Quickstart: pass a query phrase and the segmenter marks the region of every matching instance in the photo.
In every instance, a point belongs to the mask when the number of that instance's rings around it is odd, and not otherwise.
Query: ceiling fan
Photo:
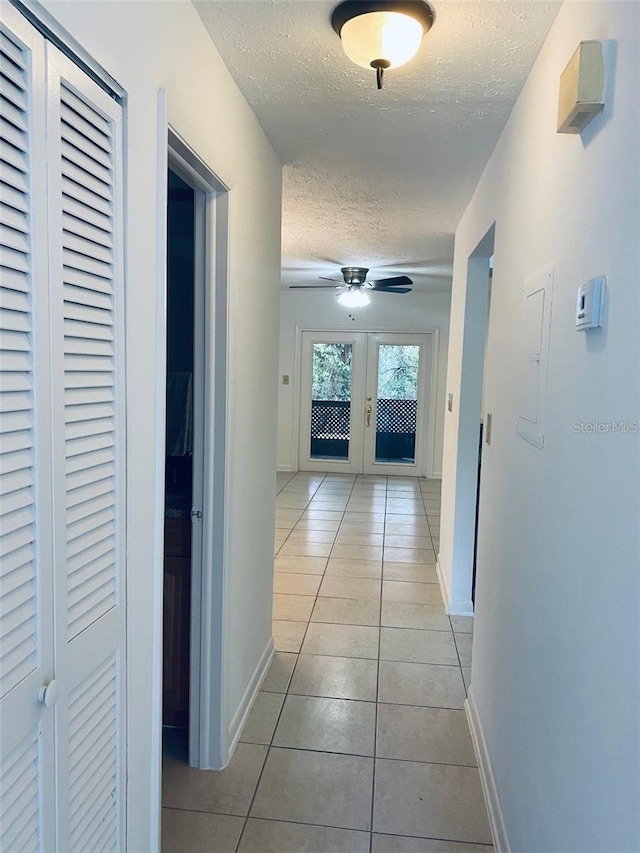
[[[344,280],[328,278],[323,276],[319,277],[324,280],[338,283],[336,290],[340,291],[337,300],[347,307],[359,307],[367,304],[371,301],[367,292],[372,290],[400,294],[411,292],[412,280],[406,276],[398,276],[370,281],[366,279],[369,268],[349,266],[340,268]],[[328,289],[328,285],[292,285],[289,289]]]

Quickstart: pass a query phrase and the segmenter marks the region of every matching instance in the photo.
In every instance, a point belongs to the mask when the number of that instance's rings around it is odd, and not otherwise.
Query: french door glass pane
[[[418,401],[418,384],[420,348],[416,345],[392,345],[380,344],[378,350],[378,364],[376,434],[375,461],[399,464],[415,464],[415,454]]]
[[[310,442],[310,459],[348,460],[349,454],[353,343],[314,343],[312,353],[312,388]]]

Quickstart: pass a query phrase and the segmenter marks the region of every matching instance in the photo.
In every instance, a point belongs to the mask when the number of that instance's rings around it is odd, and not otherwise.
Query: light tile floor
[[[440,513],[440,482],[421,479],[298,473],[278,476],[275,541],[274,632],[277,653],[246,724],[230,766],[220,773],[190,769],[183,760],[179,738],[165,750],[163,801],[163,852],[169,853],[488,853],[493,849],[473,748],[463,707],[471,662],[472,619],[445,615],[435,572]]]

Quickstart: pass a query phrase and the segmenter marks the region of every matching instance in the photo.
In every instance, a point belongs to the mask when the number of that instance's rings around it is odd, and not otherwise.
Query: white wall
[[[493,413],[493,440],[484,451],[475,631],[471,691],[495,780],[510,849],[522,853],[627,853],[640,850],[640,762],[638,468],[638,434],[575,432],[574,421],[631,421],[639,416],[639,154],[638,109],[640,5],[626,2],[565,2],[456,233],[448,391],[459,393],[468,257],[495,220],[495,261],[489,337],[486,408]],[[516,436],[519,390],[515,359],[520,353],[521,288],[526,278],[552,262],[555,266],[544,449],[538,450]],[[580,136],[555,134],[559,76],[581,39],[606,39],[609,50],[607,107]],[[451,488],[460,461],[456,414],[445,417],[441,569],[451,584],[460,566],[451,563],[455,498]],[[601,273],[607,275],[609,295],[605,328],[585,334],[573,329],[577,285]]]
[[[412,293],[394,297],[382,293],[374,295],[369,305],[361,309],[347,309],[338,304],[332,292],[283,290],[281,295],[280,308],[280,346],[278,412],[278,470],[296,470],[298,460],[296,410],[295,396],[299,391],[299,385],[294,379],[296,372],[296,329],[370,331],[409,331],[418,332],[428,329],[438,329],[439,345],[436,397],[435,467],[434,474],[439,477],[441,472],[443,417],[444,418],[444,389],[446,373],[450,300],[449,294]],[[282,386],[282,377],[287,373],[290,377],[290,386]],[[349,318],[349,313],[355,317],[355,321]]]
[[[255,117],[232,80],[191,3],[185,2],[46,2],[46,8],[127,91],[127,321],[129,345],[128,432],[129,461],[128,594],[130,617],[137,630],[129,636],[129,705],[142,723],[129,736],[129,787],[137,804],[129,824],[129,850],[139,853],[155,849],[157,842],[159,695],[151,695],[159,675],[154,657],[162,644],[153,610],[153,585],[162,578],[162,546],[150,547],[154,521],[154,487],[156,476],[156,450],[153,427],[160,400],[156,399],[154,378],[158,370],[155,330],[156,312],[165,310],[158,301],[156,235],[159,212],[156,192],[158,160],[157,97],[160,87],[167,90],[169,122],[230,189],[229,355],[228,536],[228,573],[225,603],[229,615],[225,636],[227,666],[226,717],[231,721],[271,637],[272,552],[275,476],[276,403],[275,396],[279,296],[281,167]],[[260,423],[259,441],[254,433]]]

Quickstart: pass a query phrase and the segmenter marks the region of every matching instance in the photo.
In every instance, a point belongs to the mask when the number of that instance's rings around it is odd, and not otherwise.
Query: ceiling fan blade
[[[306,290],[313,289],[317,289],[328,290],[333,289],[337,290],[343,287],[339,285],[335,287],[332,287],[328,285],[290,285],[287,289],[302,289]]]
[[[396,287],[388,287],[384,286],[380,287],[378,286],[374,286],[373,290],[381,292],[384,292],[400,294],[408,293],[412,292],[412,288]]]
[[[386,287],[392,287],[412,285],[413,281],[407,276],[399,276],[374,280],[370,282],[376,289],[379,284]]]
[[[336,282],[342,284],[344,284],[343,280],[339,279],[336,279],[323,276],[319,276],[320,279],[328,281]]]

